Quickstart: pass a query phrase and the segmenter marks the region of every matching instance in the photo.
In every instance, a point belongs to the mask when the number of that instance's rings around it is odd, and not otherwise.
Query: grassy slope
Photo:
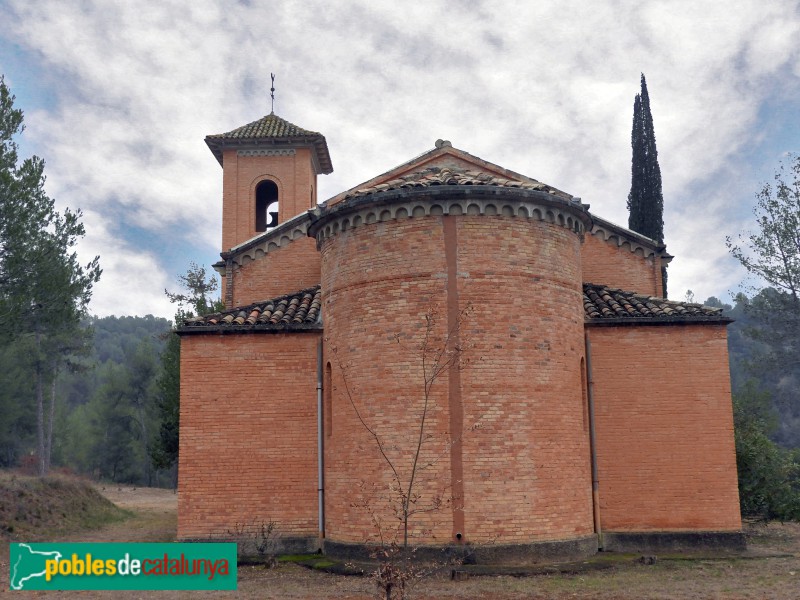
[[[60,476],[40,478],[0,471],[0,541],[35,541],[43,537],[52,537],[81,529],[99,527],[105,524],[125,519],[131,516],[130,512],[117,507],[99,493],[89,484],[79,479]]]

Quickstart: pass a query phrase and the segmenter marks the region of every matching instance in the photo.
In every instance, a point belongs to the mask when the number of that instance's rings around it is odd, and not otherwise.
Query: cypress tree
[[[664,243],[663,222],[663,200],[661,175],[657,153],[653,122],[645,76],[641,73],[641,93],[635,96],[631,141],[632,147],[632,168],[631,187],[627,203],[629,211],[628,228],[661,243]],[[662,268],[664,294],[666,298],[666,268]]]

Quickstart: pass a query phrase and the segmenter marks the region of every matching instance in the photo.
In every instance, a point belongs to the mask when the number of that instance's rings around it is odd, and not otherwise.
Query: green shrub
[[[777,426],[777,420],[771,405],[769,393],[758,391],[751,380],[734,397],[734,415],[736,454],[741,511],[743,516],[763,519],[800,520],[800,453],[797,449],[789,450],[782,448],[769,438]]]

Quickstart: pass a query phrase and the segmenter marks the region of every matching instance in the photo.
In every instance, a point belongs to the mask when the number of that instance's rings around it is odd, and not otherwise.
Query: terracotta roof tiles
[[[443,185],[465,185],[506,187],[523,189],[538,190],[571,200],[569,195],[543,183],[533,180],[525,182],[501,177],[487,173],[463,168],[451,167],[430,167],[421,171],[414,172],[389,181],[372,186],[354,190],[347,194],[345,198],[359,197],[391,190],[438,186]]]
[[[322,173],[331,173],[333,169],[331,160],[325,137],[320,133],[302,128],[272,113],[257,120],[225,133],[207,135],[205,141],[218,161],[222,165],[222,148],[231,145],[256,144],[261,143],[289,145],[295,143],[310,144],[314,147],[317,159]]]
[[[183,333],[204,330],[220,330],[224,329],[237,330],[255,329],[260,330],[304,330],[318,327],[321,322],[321,296],[320,285],[301,291],[219,313],[187,319],[179,329]]]
[[[643,295],[586,282],[583,286],[584,310],[588,322],[617,321],[621,319],[654,320],[679,320],[683,321],[700,320],[730,320],[722,315],[722,309],[710,307],[698,304],[675,301]]]
[[[319,285],[301,291],[215,314],[187,319],[179,329],[181,333],[212,331],[259,331],[300,331],[321,328],[321,290]],[[585,282],[583,286],[583,298],[585,319],[589,324],[650,323],[707,321],[730,322],[729,318],[722,315],[722,309],[653,297]]]
[[[270,114],[252,122],[225,133],[219,134],[208,135],[207,138],[214,139],[249,139],[306,137],[321,136],[319,132],[310,131],[302,128],[289,122],[274,114]]]

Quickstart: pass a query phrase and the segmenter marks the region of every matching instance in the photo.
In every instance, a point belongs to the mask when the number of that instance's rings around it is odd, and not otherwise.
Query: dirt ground
[[[650,599],[800,599],[800,523],[747,526],[751,553],[745,558],[681,560],[677,557],[659,557],[655,564],[646,566],[628,559],[615,563],[612,568],[575,575],[543,575],[532,577],[472,577],[464,581],[452,581],[446,576],[428,578],[414,588],[411,597],[424,599],[445,598],[452,599],[485,598],[509,600],[526,598],[643,600]],[[368,578],[338,576],[314,571],[292,564],[282,564],[273,569],[249,566],[239,567],[238,592],[27,592],[28,596],[55,598],[191,598],[296,599],[335,598],[364,599],[373,597],[373,586]],[[176,529],[176,495],[170,490],[125,487],[106,485],[97,489],[119,506],[134,512],[133,518],[98,529],[47,541],[152,542],[174,541]],[[8,547],[5,543],[0,551],[0,593],[9,593]]]

